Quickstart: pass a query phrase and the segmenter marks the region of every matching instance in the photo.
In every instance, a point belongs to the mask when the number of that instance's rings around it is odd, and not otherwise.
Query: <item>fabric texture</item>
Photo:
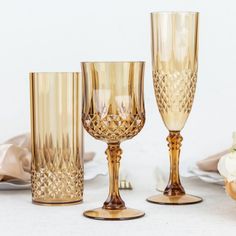
[[[220,158],[231,151],[231,149],[226,149],[228,150],[225,150],[216,154],[210,156],[204,159],[197,162],[197,165],[199,169],[205,171],[209,171],[218,172],[217,166],[220,159]]]
[[[8,140],[2,144],[0,146],[0,181],[3,181],[11,179],[19,179],[24,181],[28,181],[30,180],[31,158],[31,138],[29,133],[25,133],[18,136],[16,136]],[[91,152],[90,153],[86,153],[84,156],[84,160],[85,162],[90,161],[94,158],[95,154],[95,153]]]

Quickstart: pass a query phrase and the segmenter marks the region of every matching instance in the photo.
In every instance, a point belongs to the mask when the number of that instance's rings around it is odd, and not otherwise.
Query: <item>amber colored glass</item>
[[[225,188],[226,192],[232,199],[236,200],[236,182],[234,181],[227,181],[226,179],[225,184]]]
[[[173,204],[173,205],[198,203],[203,200],[199,197],[185,194],[185,190],[181,184],[179,174],[179,158],[182,139],[180,132],[183,128],[191,110],[195,92],[197,79],[198,61],[198,12],[158,12],[151,14],[152,38],[152,60],[153,78],[155,94],[159,110],[166,127],[169,131],[169,135],[167,138],[169,148],[170,162],[170,173],[169,182],[163,194],[151,197],[147,199],[149,202],[161,204]]]
[[[104,141],[108,144],[106,152],[109,170],[109,193],[107,199],[101,208],[85,211],[84,216],[91,218],[103,220],[123,220],[141,217],[145,214],[138,210],[127,208],[120,195],[118,187],[119,168],[122,151],[120,147],[120,143],[125,140],[130,139],[137,135],[144,126],[145,116],[143,90],[144,62],[84,62],[82,65],[83,78],[84,84],[83,107],[82,118],[84,127],[90,135],[97,139]]]
[[[54,73],[30,73],[31,110],[31,125],[32,147],[32,198],[34,203],[43,204],[71,204],[82,202],[83,192],[83,128],[81,119],[82,105],[82,80],[79,73]]]

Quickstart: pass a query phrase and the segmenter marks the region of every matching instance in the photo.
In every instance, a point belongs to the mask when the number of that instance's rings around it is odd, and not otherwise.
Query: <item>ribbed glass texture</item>
[[[83,133],[81,119],[81,102],[82,96],[81,92],[82,86],[82,81],[79,73],[69,73],[65,72],[61,73],[57,72],[53,73],[30,73],[31,109],[31,125],[32,147],[32,191],[33,201],[37,203],[60,203],[65,203],[78,202],[82,200],[83,190]]]

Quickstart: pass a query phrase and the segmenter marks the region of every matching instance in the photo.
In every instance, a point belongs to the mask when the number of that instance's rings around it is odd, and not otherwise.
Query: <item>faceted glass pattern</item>
[[[169,131],[169,135],[167,138],[169,148],[170,164],[170,175],[168,184],[163,194],[151,197],[147,199],[149,202],[161,204],[171,204],[175,205],[184,204],[191,204],[201,202],[201,198],[194,196],[185,194],[185,191],[180,181],[179,168],[179,159],[181,143],[183,139],[180,132],[183,128],[191,110],[194,98],[196,88],[198,64],[198,12],[157,12],[151,14],[152,34],[152,58],[153,80],[156,99],[160,114],[165,125]]]
[[[30,73],[30,80],[31,102],[31,125],[32,147],[32,195],[34,203],[45,204],[63,204],[74,203],[82,201],[83,193],[83,134],[81,118],[82,96],[81,92],[82,86],[82,80],[78,73],[56,73]]]
[[[119,193],[118,184],[119,168],[122,151],[120,147],[120,142],[132,138],[140,132],[144,125],[145,118],[143,86],[144,66],[144,62],[84,62],[82,68],[84,85],[83,106],[83,113],[82,117],[84,126],[88,133],[95,138],[106,142],[108,145],[106,152],[109,170],[109,193],[107,199],[104,203],[102,208],[85,211],[84,216],[95,219],[106,220],[124,220],[137,218],[143,216],[143,212],[138,210],[127,208]]]

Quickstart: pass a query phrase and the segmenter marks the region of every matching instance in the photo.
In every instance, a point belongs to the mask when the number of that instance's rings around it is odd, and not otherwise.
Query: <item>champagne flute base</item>
[[[202,198],[197,196],[185,194],[181,195],[170,196],[162,194],[158,194],[160,195],[155,195],[148,198],[147,199],[148,202],[156,204],[167,205],[183,205],[194,204],[202,202],[203,200]]]

